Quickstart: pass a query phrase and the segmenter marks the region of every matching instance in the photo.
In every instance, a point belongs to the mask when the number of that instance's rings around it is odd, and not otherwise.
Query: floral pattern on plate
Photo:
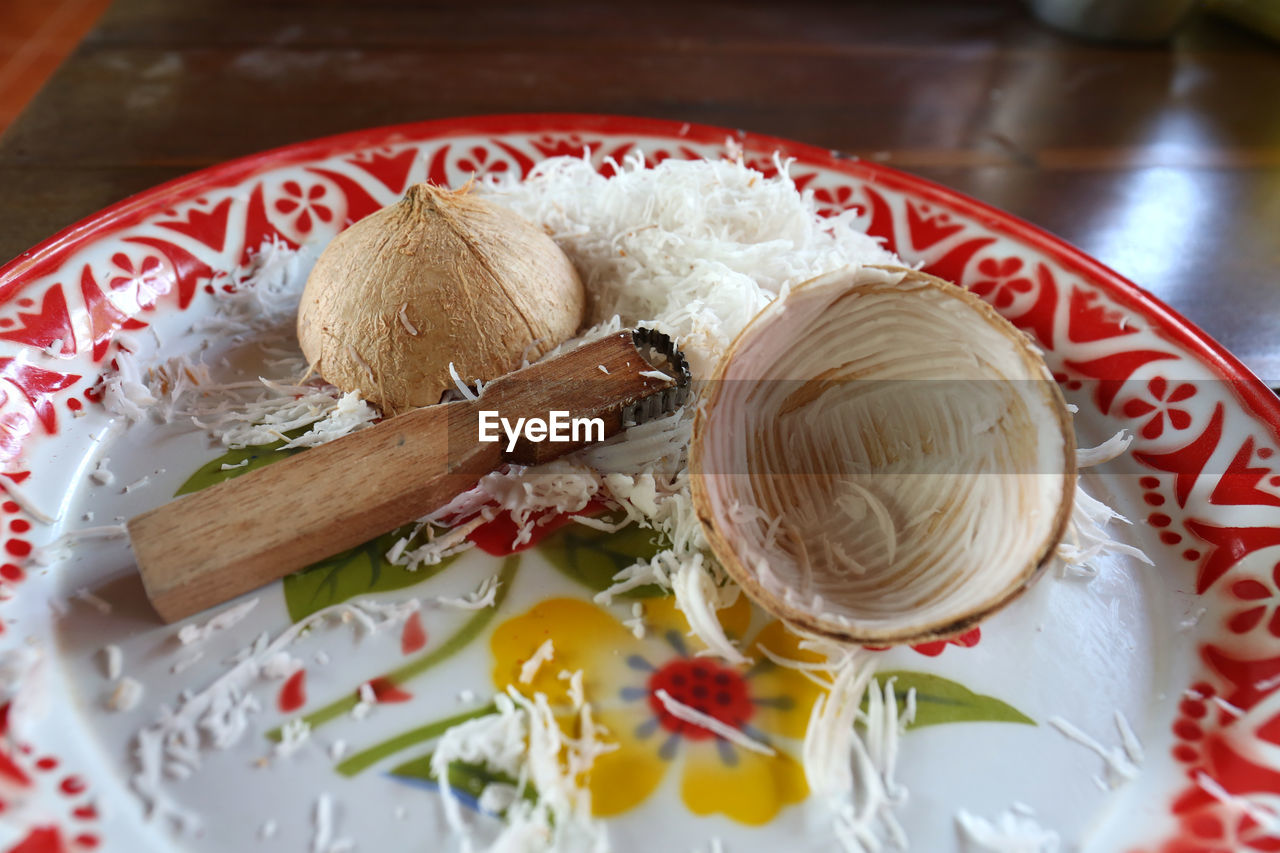
[[[4,459],[2,635],[6,647],[53,636],[48,604],[59,594],[30,559],[34,546],[47,538],[39,521],[56,515],[76,494],[53,457],[88,445],[75,423],[97,415],[95,382],[118,346],[174,318],[207,310],[206,298],[267,239],[291,246],[322,238],[398,197],[409,182],[426,179],[454,185],[485,172],[524,174],[549,155],[587,153],[604,172],[630,151],[644,151],[652,159],[722,155],[727,138],[757,167],[772,172],[774,150],[794,158],[790,174],[831,215],[843,211],[909,261],[975,290],[1042,345],[1058,379],[1084,410],[1080,422],[1100,439],[1121,426],[1136,434],[1131,467],[1111,476],[1160,571],[1148,587],[1171,660],[1153,659],[1162,678],[1144,728],[1150,759],[1140,783],[1142,803],[1159,805],[1102,832],[1108,849],[1173,853],[1192,850],[1277,849],[1280,841],[1268,817],[1280,802],[1280,640],[1271,629],[1268,591],[1280,552],[1280,471],[1275,464],[1280,405],[1241,365],[1163,305],[1099,264],[1031,226],[917,178],[792,142],[666,122],[591,116],[508,116],[456,120],[375,130],[293,146],[208,170],[130,199],[68,229],[0,270],[0,456]],[[10,733],[0,757],[0,814],[39,813],[15,850],[114,849],[129,830],[118,819],[105,823],[97,803],[111,799],[116,814],[129,806],[118,777],[93,754],[76,701],[69,701],[31,732]],[[467,646],[523,617],[504,611],[442,634],[433,624],[400,641],[406,662],[370,679],[386,707],[410,708],[433,649]],[[732,769],[716,747],[681,734],[670,761],[656,753],[663,769],[680,761],[715,777]],[[293,619],[321,598],[346,595],[337,579],[305,588],[296,580],[281,587],[283,614]],[[1009,637],[997,621],[970,650],[950,645],[938,665],[955,668],[1008,647]],[[355,693],[319,695],[313,678],[298,678],[318,703],[304,703],[307,718],[337,718],[359,700]],[[748,822],[799,797],[790,782],[756,788]],[[734,814],[734,806],[714,797],[683,800],[692,813]],[[779,711],[751,704],[762,735],[783,738],[761,722]],[[668,644],[653,672],[684,659]],[[369,578],[384,578],[368,553],[363,558]],[[551,548],[537,558],[563,573]],[[616,688],[648,689],[637,669],[633,681]],[[508,556],[499,570],[514,572],[518,556]],[[636,799],[642,783],[615,802]]]

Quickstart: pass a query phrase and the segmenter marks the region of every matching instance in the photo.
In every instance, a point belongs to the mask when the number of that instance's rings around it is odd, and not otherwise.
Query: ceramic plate
[[[540,159],[587,152],[597,165],[639,149],[652,161],[722,155],[730,139],[760,171],[774,172],[773,151],[794,158],[790,174],[827,211],[853,208],[863,226],[907,260],[972,289],[1039,342],[1072,403],[1083,446],[1128,428],[1136,437],[1130,456],[1089,473],[1087,486],[1134,522],[1120,533],[1155,562],[1110,559],[1091,583],[1050,576],[997,617],[951,642],[879,652],[901,695],[915,686],[920,714],[901,740],[899,778],[911,794],[897,811],[915,850],[958,849],[957,811],[988,817],[1026,807],[1070,849],[1140,851],[1280,850],[1271,816],[1280,805],[1280,489],[1277,400],[1228,353],[1136,286],[1035,227],[921,179],[810,146],[712,128],[616,117],[533,115],[462,119],[379,129],[289,147],[207,170],[132,198],[70,228],[0,270],[0,456],[4,457],[2,642],[11,671],[39,658],[17,702],[0,707],[0,847],[10,851],[343,850],[442,849],[441,799],[426,768],[434,737],[451,722],[476,713],[549,635],[558,655],[534,688],[559,691],[558,668],[584,669],[587,693],[622,746],[600,764],[593,787],[616,850],[705,849],[718,838],[726,850],[831,849],[830,829],[814,814],[796,756],[815,692],[795,673],[760,662],[738,669],[699,656],[669,598],[643,598],[647,635],[639,640],[623,624],[637,599],[598,606],[591,598],[613,573],[656,547],[642,531],[606,536],[579,524],[548,525],[536,545],[513,554],[501,519],[473,535],[482,547],[412,575],[382,562],[378,548],[359,549],[263,590],[240,624],[186,647],[147,610],[126,541],[81,534],[79,544],[50,552],[45,546],[70,532],[109,525],[213,480],[254,452],[222,454],[200,434],[171,424],[113,428],[91,387],[122,344],[159,358],[195,349],[203,340],[190,332],[232,270],[270,238],[294,246],[319,240],[398,197],[411,181],[459,185],[474,174],[527,173]],[[265,631],[272,638],[321,608],[366,595],[382,601],[459,595],[500,574],[497,606],[472,612],[434,606],[374,635],[341,621],[303,632],[282,671],[247,682],[238,694],[244,731],[203,731],[231,743],[228,749],[165,749],[163,790],[169,804],[151,821],[134,789],[138,732],[228,671],[228,661]],[[745,751],[668,715],[652,693],[663,687],[776,747],[773,757]],[[1048,723],[1058,716],[1096,740],[1103,753],[1122,747],[1116,712],[1131,723],[1146,753],[1136,779],[1109,778],[1103,758]],[[744,602],[722,613],[726,630],[747,648],[778,640],[780,627]],[[145,689],[132,711],[105,709],[118,684],[105,677],[101,648],[120,647],[126,673]],[[289,757],[276,756],[272,733],[299,717],[311,723],[311,738]],[[485,784],[479,769],[458,767],[456,784],[466,799]],[[332,805],[332,835],[318,838],[315,809],[323,794]]]

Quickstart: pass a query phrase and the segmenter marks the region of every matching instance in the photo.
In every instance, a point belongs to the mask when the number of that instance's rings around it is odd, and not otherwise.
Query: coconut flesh
[[[766,609],[808,631],[860,643],[919,642],[959,634],[1015,597],[1041,573],[1066,527],[1075,489],[1075,444],[1065,403],[1039,353],[1019,331],[976,297],[947,282],[903,268],[865,267],[835,271],[796,287],[757,316],[734,341],[707,389],[694,426],[691,459],[693,501],[716,557],[736,581]]]
[[[582,323],[586,303],[582,283],[567,256],[543,231],[507,208],[469,193],[420,184],[411,187],[400,202],[369,215],[336,236],[319,258],[306,283],[298,310],[297,329],[302,351],[313,368],[330,383],[344,391],[356,391],[388,415],[440,402],[443,392],[456,387],[449,367],[466,380],[496,378],[540,357],[573,335]]]

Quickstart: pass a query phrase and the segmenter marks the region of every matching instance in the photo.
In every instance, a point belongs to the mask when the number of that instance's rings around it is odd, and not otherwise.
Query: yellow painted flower
[[[636,807],[656,789],[670,769],[681,773],[681,797],[692,812],[701,815],[720,813],[743,824],[758,825],[771,821],[784,806],[803,800],[809,794],[801,767],[779,741],[802,738],[818,689],[795,671],[776,666],[759,652],[759,646],[791,658],[809,660],[814,656],[797,649],[796,638],[778,621],[767,624],[746,647],[750,665],[734,666],[696,653],[702,646],[688,635],[688,624],[670,597],[646,600],[644,619],[649,634],[641,641],[608,612],[587,601],[565,598],[549,599],[499,626],[492,638],[495,686],[504,690],[509,683],[526,692],[541,692],[563,709],[569,705],[569,675],[581,669],[585,696],[619,748],[598,758],[588,780],[596,815],[613,816]],[[674,717],[657,694],[662,689],[675,700],[712,717],[773,750],[771,755],[749,750],[702,727]],[[718,615],[728,637],[739,640],[746,635],[753,611],[744,596]],[[540,668],[531,685],[519,682],[521,667],[548,638],[554,647],[553,661]]]

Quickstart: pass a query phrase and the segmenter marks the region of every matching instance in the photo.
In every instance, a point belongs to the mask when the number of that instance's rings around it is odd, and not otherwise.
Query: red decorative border
[[[366,214],[395,198],[412,178],[455,184],[471,174],[510,171],[525,175],[542,158],[589,151],[599,169],[639,147],[649,158],[717,156],[730,138],[761,171],[773,173],[772,151],[795,159],[791,178],[829,213],[845,213],[908,260],[973,290],[1039,341],[1067,389],[1089,390],[1096,410],[1137,435],[1133,456],[1151,472],[1140,480],[1148,525],[1158,530],[1164,563],[1180,558],[1194,567],[1195,586],[1208,612],[1197,632],[1203,669],[1174,722],[1174,760],[1184,765],[1189,782],[1170,801],[1177,835],[1154,850],[1280,849],[1273,833],[1207,795],[1196,781],[1203,774],[1240,798],[1280,797],[1280,697],[1280,474],[1270,460],[1280,444],[1280,401],[1234,357],[1148,293],[1058,239],[979,202],[911,175],[788,140],[659,120],[577,115],[509,115],[444,120],[355,132],[264,152],[166,183],[71,226],[0,269],[0,454],[15,485],[26,477],[21,455],[38,439],[57,433],[59,407],[73,415],[93,400],[91,386],[123,330],[144,328],[156,307],[184,310],[268,238],[294,245]],[[12,561],[0,567],[0,578],[13,588],[23,581],[29,523],[15,501],[7,501],[5,547]]]

